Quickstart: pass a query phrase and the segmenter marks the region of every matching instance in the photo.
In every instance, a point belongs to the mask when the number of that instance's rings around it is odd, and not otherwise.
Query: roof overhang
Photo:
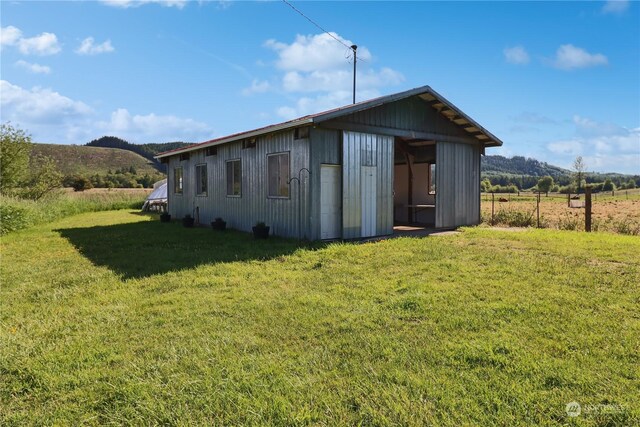
[[[446,118],[462,128],[486,147],[502,146],[502,141],[485,129],[454,105],[428,86],[424,86],[402,92],[377,98],[311,115],[285,122],[235,134],[207,141],[182,148],[160,153],[154,157],[160,159],[209,147],[260,136],[298,127],[320,124],[327,121],[368,109],[373,108],[414,96],[418,96]]]

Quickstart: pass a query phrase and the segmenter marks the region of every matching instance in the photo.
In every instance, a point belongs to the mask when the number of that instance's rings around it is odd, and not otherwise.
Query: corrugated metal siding
[[[303,237],[310,237],[309,222],[309,175],[305,172],[301,173],[300,198],[298,198],[298,186],[295,180],[291,183],[289,199],[267,198],[267,154],[290,152],[290,177],[297,177],[300,168],[309,168],[309,139],[294,140],[293,130],[258,138],[255,148],[243,149],[241,141],[219,146],[215,156],[205,156],[204,149],[192,152],[189,160],[180,162],[178,156],[171,157],[169,163],[169,212],[176,218],[180,218],[187,214],[192,214],[198,207],[200,223],[209,224],[215,217],[222,217],[230,228],[247,231],[258,221],[263,221],[269,225],[273,234],[288,237],[298,237],[299,228]],[[242,193],[240,197],[227,197],[226,192],[226,161],[240,158],[242,171]],[[208,195],[203,197],[195,195],[195,164],[206,163],[208,172]],[[179,164],[183,166],[184,187],[182,196],[173,194],[173,168]],[[301,227],[298,227],[299,215]]]
[[[312,179],[310,181],[310,212],[308,225],[310,232],[310,239],[320,239],[320,169],[321,164],[333,164],[337,165],[341,164],[341,148],[340,139],[341,135],[340,131],[317,128],[312,128],[310,132],[310,167]]]
[[[480,166],[479,162],[480,148],[475,145],[437,142],[436,151],[436,228],[445,228],[478,224],[480,215]]]
[[[431,132],[468,139],[471,142],[477,142],[477,139],[471,136],[465,131],[444,117],[419,97],[412,97],[397,102],[386,104],[335,119],[340,123],[352,123],[391,129],[410,130],[420,132]]]
[[[394,141],[393,137],[345,131],[343,135],[343,239],[358,238],[362,236],[362,193],[361,172],[362,166],[376,166],[376,191],[377,195],[376,204],[377,217],[376,222],[376,235],[382,235],[391,234],[393,230],[393,147]]]

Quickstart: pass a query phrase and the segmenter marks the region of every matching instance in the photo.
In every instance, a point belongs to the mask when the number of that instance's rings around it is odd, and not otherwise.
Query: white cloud
[[[50,89],[35,87],[29,90],[20,87],[12,84],[5,80],[0,80],[0,87],[2,94],[2,98],[0,103],[3,120],[10,120],[16,122],[24,121],[42,123],[56,123],[69,118],[84,117],[93,112],[91,108],[82,102],[73,100],[58,93]]]
[[[26,55],[32,54],[41,55],[52,55],[61,51],[61,47],[59,43],[56,34],[45,32],[37,36],[29,38],[21,38],[18,42],[18,47],[21,52]]]
[[[310,92],[344,90],[352,90],[353,78],[352,70],[322,70],[309,73],[303,73],[296,71],[290,71],[285,74],[282,80],[284,90],[288,92]],[[389,68],[383,68],[379,71],[370,70],[358,71],[357,78],[357,90],[368,90],[384,86],[395,85],[401,83],[404,79],[402,74]]]
[[[112,45],[110,40],[106,40],[106,41],[100,44],[94,44],[94,37],[86,37],[81,43],[81,44],[75,52],[81,55],[93,55],[112,52],[115,50]]]
[[[160,4],[166,7],[175,7],[181,9],[185,6],[188,0],[101,0],[105,5],[122,8],[126,8],[137,7],[147,4],[153,4],[151,3]]]
[[[27,55],[34,54],[43,56],[56,54],[62,50],[61,46],[56,35],[52,33],[44,32],[37,36],[25,38],[21,30],[12,26],[2,27],[0,33],[0,42],[2,46],[16,46],[22,54]]]
[[[253,79],[251,86],[243,89],[242,93],[245,97],[257,93],[265,93],[272,87],[268,81],[260,81],[256,79]]]
[[[618,14],[624,13],[629,7],[629,0],[607,0],[602,8],[603,13],[607,13]]]
[[[18,28],[11,26],[6,27],[0,27],[0,46],[10,46],[15,45],[22,36],[22,32]]]
[[[503,52],[505,59],[508,63],[520,65],[528,64],[530,61],[529,55],[523,46],[515,46],[514,47],[504,48]]]
[[[272,39],[265,42],[265,46],[273,50],[278,53],[277,67],[284,70],[293,70],[307,72],[330,69],[341,66],[346,62],[345,58],[351,55],[351,50],[339,43],[329,35],[325,33],[317,35],[297,35],[295,41],[290,44],[282,43]],[[358,58],[366,61],[371,60],[371,54],[367,48],[362,47],[357,50]],[[352,42],[343,38],[335,33],[330,33],[343,43],[348,46],[352,45]]]
[[[579,155],[583,156],[590,170],[597,170],[603,172],[640,173],[640,127],[631,129],[626,128],[610,123],[603,123],[579,116],[574,116],[573,121],[576,128],[576,137],[552,142],[546,145],[549,152],[554,154],[559,163],[569,165],[574,158]]]
[[[592,54],[583,49],[569,44],[559,46],[553,63],[556,68],[567,70],[590,67],[609,64],[606,56],[600,53]]]
[[[23,60],[20,60],[15,63],[15,65],[26,70],[31,73],[38,74],[49,74],[51,71],[51,67],[42,65],[35,63],[30,63]]]
[[[556,154],[561,154],[574,156],[582,154],[583,150],[583,144],[578,140],[573,139],[571,140],[563,140],[552,142],[547,145],[548,150]]]
[[[187,118],[182,118],[171,115],[157,115],[152,113],[145,115],[132,115],[127,109],[121,108],[112,113],[109,121],[98,122],[97,127],[101,132],[120,136],[133,142],[185,141],[196,141],[206,139],[212,137],[212,130],[207,124]]]
[[[271,39],[265,42],[265,46],[276,53],[275,67],[280,73],[281,90],[290,95],[303,95],[292,105],[282,106],[276,110],[279,116],[288,119],[337,107],[350,103],[352,99],[353,65],[347,61],[352,57],[352,50],[346,47],[353,43],[335,33],[330,33],[345,45],[338,42],[329,34],[309,35],[297,35],[292,43],[288,44]],[[387,67],[376,69],[372,67],[373,56],[365,46],[357,49],[358,60],[357,87],[357,99],[362,100],[379,96],[381,88],[401,84],[405,77],[399,72]]]
[[[98,113],[84,103],[64,96],[52,90],[38,87],[26,89],[1,79],[0,88],[2,95],[0,102],[0,114],[4,120],[9,120],[29,132],[37,142],[67,143],[82,144],[93,138],[108,134],[120,136],[132,142],[196,141],[208,139],[213,136],[211,128],[206,124],[187,118],[182,118],[170,115],[157,115],[152,113],[145,115],[135,115],[123,108],[115,110],[107,120],[98,118]]]
[[[277,109],[276,114],[284,119],[289,120],[302,116],[316,113],[332,109],[341,106],[351,104],[352,100],[352,90],[337,90],[326,93],[322,93],[315,96],[303,96],[296,101],[294,106],[284,106]],[[358,94],[364,99],[371,99],[381,96],[380,92],[376,90],[371,90],[367,91],[359,91]]]
[[[598,122],[588,118],[582,117],[574,114],[573,121],[576,127],[576,131],[578,135],[589,137],[600,136],[615,136],[628,134],[629,130],[615,124]]]

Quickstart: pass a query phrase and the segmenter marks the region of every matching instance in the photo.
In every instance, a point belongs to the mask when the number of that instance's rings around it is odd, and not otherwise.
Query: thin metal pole
[[[494,225],[494,205],[495,201],[494,198],[495,194],[492,191],[492,197],[491,218],[491,225]]]
[[[357,53],[357,45],[353,44],[351,47],[353,51],[354,56],[353,73],[353,104],[357,103],[356,102],[356,73]]]
[[[537,197],[537,203],[536,207],[537,213],[537,228],[540,228],[540,211],[539,207],[540,203],[540,192],[538,192]]]
[[[592,209],[591,186],[585,186],[585,232],[591,232],[592,220],[591,215],[592,217]]]

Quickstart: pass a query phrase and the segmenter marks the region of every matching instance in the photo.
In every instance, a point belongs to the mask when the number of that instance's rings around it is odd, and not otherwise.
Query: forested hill
[[[164,172],[164,166],[153,157],[158,153],[188,146],[193,144],[184,142],[153,143],[145,144],[133,144],[120,138],[112,136],[104,136],[85,144],[88,146],[108,148],[115,148],[127,150],[134,152],[153,162],[157,169]]]
[[[530,158],[526,158],[522,156],[515,156],[511,158],[507,158],[499,155],[488,155],[482,157],[481,170],[486,175],[510,174],[515,175],[538,176],[547,176],[557,177],[570,175],[571,171]]]

